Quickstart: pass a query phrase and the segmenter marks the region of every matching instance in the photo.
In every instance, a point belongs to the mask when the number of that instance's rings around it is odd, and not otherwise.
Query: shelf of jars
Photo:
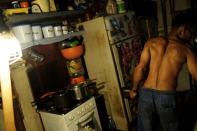
[[[72,32],[69,33],[64,35],[54,37],[46,38],[39,40],[34,41],[26,43],[21,43],[21,48],[24,49],[28,48],[32,46],[39,45],[45,45],[59,42],[69,38],[82,35],[84,33],[83,29],[82,31]]]
[[[53,12],[42,13],[26,14],[19,14],[8,16],[6,18],[6,24],[10,26],[11,25],[23,24],[24,23],[28,24],[29,22],[29,24],[36,23],[34,24],[41,23],[55,23],[59,21],[60,23],[63,19],[64,20],[67,18],[81,16],[81,15],[86,13],[86,10],[72,10],[74,11],[69,11]]]

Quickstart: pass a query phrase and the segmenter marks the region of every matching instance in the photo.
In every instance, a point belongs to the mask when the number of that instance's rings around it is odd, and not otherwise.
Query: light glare
[[[22,57],[22,53],[19,41],[15,38],[15,36],[10,32],[11,33],[2,32],[4,33],[0,33],[0,58],[3,59],[8,59],[10,64],[14,63],[15,62],[21,58]]]

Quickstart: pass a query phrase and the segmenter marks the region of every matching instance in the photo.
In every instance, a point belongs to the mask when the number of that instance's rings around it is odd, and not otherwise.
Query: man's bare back
[[[195,71],[196,70],[192,70],[192,69],[196,62],[195,57],[193,53],[190,48],[189,48],[180,41],[168,40],[164,38],[158,37],[160,38],[154,38],[148,41],[146,44],[148,44],[144,47],[147,48],[147,56],[148,54],[150,58],[149,69],[149,73],[144,85],[146,88],[150,88],[158,90],[175,90],[176,88],[177,81],[177,77],[184,63],[187,62],[191,63],[188,67],[191,73]],[[195,74],[197,73],[192,73]]]
[[[197,62],[196,57],[191,49],[184,44],[192,41],[195,36],[195,26],[196,22],[192,20],[194,17],[189,15],[183,14],[185,15],[177,15],[173,21],[171,30],[167,38],[161,37],[151,39],[147,41],[141,54],[140,60],[134,71],[133,87],[130,92],[130,98],[133,99],[139,94],[138,101],[138,131],[150,131],[154,130],[157,124],[156,119],[157,117],[160,121],[163,131],[179,131],[180,126],[179,121],[179,115],[178,111],[176,89],[177,81],[177,77],[184,63],[187,63],[188,69],[194,79],[197,81]],[[141,86],[143,82],[144,87]],[[143,80],[146,79],[145,83]],[[145,74],[148,73],[148,76]]]

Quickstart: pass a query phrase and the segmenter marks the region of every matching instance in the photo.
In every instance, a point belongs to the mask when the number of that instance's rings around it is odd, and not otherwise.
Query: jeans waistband
[[[153,89],[151,88],[142,87],[141,86],[140,91],[156,92],[154,93],[156,93],[169,95],[172,94],[172,95],[176,94],[176,91],[166,91]]]

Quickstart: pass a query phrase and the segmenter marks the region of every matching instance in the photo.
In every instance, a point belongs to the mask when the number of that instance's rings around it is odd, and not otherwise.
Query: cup
[[[13,26],[12,29],[12,30],[15,36],[19,41],[21,43],[26,43],[34,41],[33,40],[32,33],[32,29],[30,24],[24,24],[22,25]]]
[[[63,34],[68,34],[68,26],[64,25],[62,27]]]
[[[61,36],[63,34],[62,29],[62,27],[60,26],[54,26],[55,37],[56,36]]]
[[[33,36],[33,40],[37,41],[35,40],[39,40],[43,39],[42,31],[41,26],[37,25],[33,26],[32,27]]]
[[[47,26],[43,26],[42,29],[43,34],[45,38],[55,37],[53,36],[55,36],[54,31],[54,30],[53,26],[49,25]]]

